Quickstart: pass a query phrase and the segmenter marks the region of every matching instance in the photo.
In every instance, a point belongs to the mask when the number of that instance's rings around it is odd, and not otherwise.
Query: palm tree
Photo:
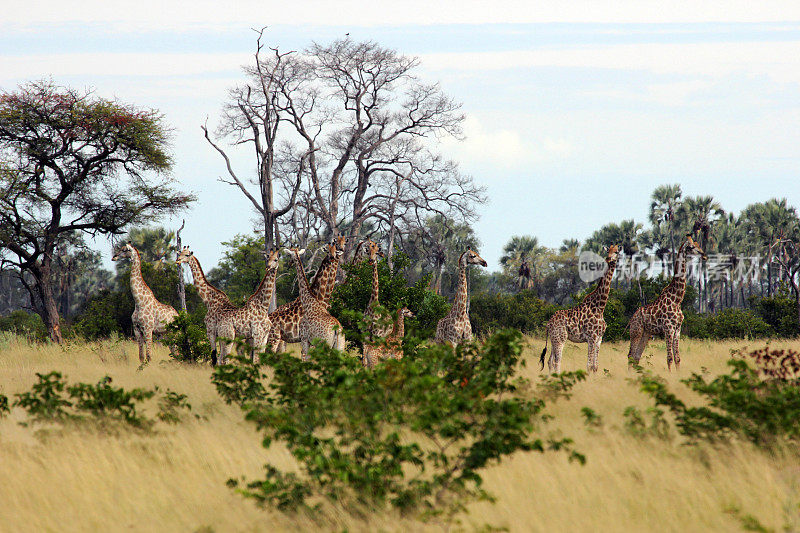
[[[706,253],[712,252],[714,228],[718,222],[724,218],[725,212],[721,205],[711,196],[692,196],[685,198],[676,211],[676,219],[684,233],[691,233]],[[706,311],[708,306],[708,282],[707,263],[703,262],[702,271],[698,284],[698,291],[702,296],[700,303],[700,311]]]
[[[572,238],[568,239],[564,239],[559,249],[560,253],[572,252],[576,252],[580,249],[581,245],[580,241],[577,239]]]
[[[539,270],[538,266],[540,256],[547,250],[540,246],[536,237],[532,236],[513,236],[504,247],[500,262],[508,274],[513,277],[517,273],[518,285],[517,283],[518,290],[529,288],[533,285],[536,286],[537,277]]]
[[[651,202],[649,219],[654,228],[659,228],[666,227],[666,232],[660,235],[668,235],[670,249],[673,259],[676,251],[675,242],[676,223],[675,216],[676,211],[681,203],[682,192],[679,184],[674,184],[670,185],[662,185],[656,188],[651,196]],[[659,248],[666,247],[667,242],[659,242]]]
[[[799,225],[797,212],[795,208],[788,205],[786,199],[771,199],[762,203],[751,204],[742,211],[739,218],[743,233],[745,244],[751,252],[761,254],[769,257],[769,250],[779,237],[794,233]],[[767,291],[768,295],[772,295],[773,287],[771,261],[767,263],[768,278]]]

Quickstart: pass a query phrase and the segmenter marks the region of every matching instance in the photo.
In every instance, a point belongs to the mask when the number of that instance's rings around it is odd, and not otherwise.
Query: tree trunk
[[[33,273],[40,302],[41,305],[36,306],[36,310],[42,319],[47,329],[49,338],[53,342],[60,344],[64,341],[62,335],[60,328],[58,308],[52,288],[51,283],[51,271],[49,265],[43,265],[39,270]]]

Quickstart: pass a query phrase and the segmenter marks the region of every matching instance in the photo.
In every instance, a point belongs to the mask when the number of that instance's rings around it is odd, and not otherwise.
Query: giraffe
[[[379,301],[379,281],[377,259],[379,252],[378,244],[368,239],[365,246],[367,253],[368,260],[372,268],[372,283],[371,294],[364,317],[369,325],[369,331],[370,339],[377,337],[385,337],[392,329],[391,319],[378,311]]]
[[[402,346],[402,341],[405,331],[405,326],[404,322],[405,318],[416,316],[406,307],[401,307],[398,311],[391,331],[384,340],[375,344],[364,342],[364,365],[371,369],[377,362],[388,358],[401,359],[403,355]]]
[[[152,291],[143,279],[141,271],[141,258],[139,253],[130,241],[113,254],[112,261],[116,261],[124,257],[130,258],[131,264],[130,285],[135,304],[135,309],[132,315],[133,330],[139,347],[139,355],[140,363],[145,364],[151,361],[153,338],[154,333],[164,333],[167,325],[178,315],[177,311],[172,307],[158,301]]]
[[[269,337],[268,344],[273,351],[280,352],[285,351],[286,343],[300,342],[299,327],[303,314],[303,307],[299,297],[292,301],[279,307],[269,315],[273,326]],[[329,304],[340,262],[344,253],[345,238],[340,236],[332,243],[327,246],[327,253],[311,282],[311,293],[321,301],[327,308]]]
[[[225,314],[230,310],[236,308],[225,293],[207,281],[200,263],[190,250],[188,246],[184,246],[176,260],[176,265],[188,264],[193,276],[194,285],[207,310],[204,320],[208,340],[212,350],[212,363],[217,364],[219,360],[224,360],[229,346],[220,340],[219,353],[221,357],[217,358],[217,342],[219,337],[233,339],[233,334],[226,336],[230,331],[223,323]]]
[[[455,345],[472,339],[472,330],[467,310],[468,302],[467,267],[471,264],[478,264],[486,268],[487,262],[471,249],[467,249],[459,258],[459,279],[454,302],[448,314],[437,323],[435,342],[444,343],[446,342]]]
[[[312,340],[319,338],[335,349],[345,350],[345,341],[343,329],[339,321],[328,313],[327,305],[313,295],[308,284],[300,257],[306,251],[293,248],[288,250],[294,261],[297,274],[300,293],[300,301],[303,308],[303,313],[299,325],[299,334],[301,345],[301,354],[303,361],[307,359]]]
[[[587,342],[588,347],[587,372],[597,372],[599,350],[606,327],[606,323],[603,316],[605,307],[608,300],[611,283],[619,255],[619,249],[617,245],[611,245],[608,249],[606,259],[607,269],[594,290],[584,298],[582,302],[576,307],[557,311],[546,324],[545,346],[540,357],[541,368],[544,369],[544,359],[547,348],[548,335],[552,346],[552,352],[548,361],[548,368],[551,373],[559,373],[561,366],[561,357],[564,343],[568,340],[579,343]]]
[[[218,321],[218,335],[225,338],[232,339],[236,336],[244,337],[251,349],[251,358],[254,363],[258,363],[259,355],[267,345],[272,326],[269,316],[269,305],[274,289],[279,260],[279,249],[274,249],[262,252],[266,258],[267,268],[265,274],[256,290],[241,307],[232,307],[223,309],[220,313]],[[225,364],[225,354],[221,354],[219,364]]]
[[[696,242],[692,239],[691,234],[687,234],[686,239],[677,252],[676,271],[672,280],[663,290],[653,303],[638,308],[629,322],[630,336],[629,363],[638,364],[642,354],[650,338],[656,335],[665,337],[667,352],[667,364],[670,371],[673,360],[677,371],[680,364],[679,345],[680,331],[684,316],[681,307],[686,288],[686,263],[687,255],[698,254],[706,261],[706,255]]]

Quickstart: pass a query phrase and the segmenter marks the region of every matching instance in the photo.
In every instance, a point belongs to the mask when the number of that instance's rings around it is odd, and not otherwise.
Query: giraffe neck
[[[586,296],[582,305],[586,305],[598,313],[602,314],[607,303],[610,291],[611,283],[617,262],[615,261],[610,261],[607,263],[608,267],[604,275],[593,292]]]
[[[137,307],[140,307],[149,300],[154,298],[152,291],[144,280],[141,271],[141,259],[138,251],[134,248],[131,257],[131,263],[130,284],[133,297]]]
[[[370,309],[379,303],[379,286],[378,273],[377,260],[371,261],[372,267],[372,289],[371,296],[369,301],[368,308]]]
[[[459,263],[459,279],[452,311],[457,315],[467,315],[467,301],[468,303],[466,265]]]
[[[306,312],[312,305],[314,298],[311,293],[309,285],[299,256],[296,252],[292,252],[292,255],[296,270],[301,304]]]
[[[662,292],[658,299],[666,298],[668,296],[675,296],[679,305],[682,301],[684,297],[686,289],[686,254],[680,251],[677,258],[676,273],[671,281]]]
[[[335,280],[338,269],[339,263],[338,259],[334,258],[327,254],[319,268],[317,273],[311,282],[311,291],[314,296],[325,304],[329,303],[333,288],[335,284]]]
[[[194,284],[197,289],[199,295],[207,307],[212,306],[218,306],[227,302],[228,298],[223,292],[208,282],[204,274],[199,262],[193,254],[189,259],[188,263],[193,276]]]
[[[391,336],[395,338],[404,338],[404,317],[401,311],[399,309],[398,313]]]
[[[268,268],[258,287],[251,297],[248,299],[247,304],[259,306],[268,309],[269,307],[273,292],[277,273],[277,266]]]

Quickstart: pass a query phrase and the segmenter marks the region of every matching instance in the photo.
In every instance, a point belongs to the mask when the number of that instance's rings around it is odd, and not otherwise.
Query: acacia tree
[[[172,180],[166,173],[172,164],[168,151],[169,132],[158,112],[100,98],[91,93],[58,86],[51,81],[39,81],[22,85],[17,91],[0,93],[0,248],[10,251],[21,281],[29,292],[34,309],[42,318],[53,341],[62,342],[58,311],[53,288],[53,270],[59,244],[71,234],[120,234],[129,226],[179,211],[195,198],[172,190]]]

